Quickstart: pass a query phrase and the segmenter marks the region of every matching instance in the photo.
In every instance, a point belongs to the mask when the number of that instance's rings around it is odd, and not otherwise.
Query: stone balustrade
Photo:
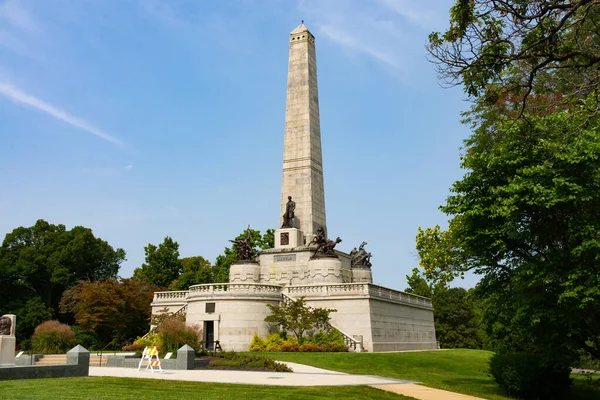
[[[188,291],[166,291],[164,292],[154,292],[154,296],[153,303],[168,302],[178,301],[185,302],[188,296]]]
[[[431,299],[399,291],[368,283],[345,283],[343,284],[325,284],[288,286],[283,289],[284,293],[294,298],[302,297],[303,296],[309,298],[313,296],[324,297],[344,295],[351,295],[366,296],[386,300],[390,300],[406,304],[428,308],[432,308],[432,304]]]
[[[249,283],[221,283],[219,284],[203,284],[190,286],[189,293],[189,298],[198,297],[227,296],[245,295],[272,296],[279,296],[282,289],[281,285]]]

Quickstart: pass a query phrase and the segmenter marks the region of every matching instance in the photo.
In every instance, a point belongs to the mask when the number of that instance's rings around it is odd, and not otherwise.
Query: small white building
[[[373,352],[437,348],[431,299],[372,284],[371,263],[357,262],[356,256],[337,251],[331,257],[313,257],[314,249],[311,243],[320,230],[327,234],[316,67],[315,39],[303,23],[290,33],[290,41],[281,202],[282,228],[275,232],[275,248],[260,252],[257,261],[237,263],[231,267],[229,283],[191,286],[187,291],[155,292],[152,308],[153,315],[163,312],[185,313],[187,323],[201,325],[206,345],[210,348],[217,339],[224,350],[246,351],[255,333],[265,337],[269,332],[269,325],[263,320],[271,313],[267,305],[304,297],[309,306],[336,309],[331,315],[331,325],[341,331],[352,350]]]

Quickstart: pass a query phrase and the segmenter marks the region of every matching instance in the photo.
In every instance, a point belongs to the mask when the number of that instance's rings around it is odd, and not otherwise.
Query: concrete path
[[[478,398],[447,391],[425,387],[410,381],[367,375],[356,375],[327,370],[296,363],[283,362],[293,369],[294,373],[218,370],[165,370],[161,373],[155,372],[138,371],[134,368],[90,367],[89,376],[102,376],[175,380],[237,384],[269,385],[276,386],[339,386],[368,385],[383,390],[404,395],[421,400],[483,400]]]
[[[370,385],[373,387],[383,390],[407,396],[421,400],[485,400],[480,398],[448,391],[426,387],[421,385],[413,384],[403,384],[399,385],[392,384],[388,385]]]
[[[293,369],[294,373],[218,370],[165,370],[161,373],[140,371],[134,368],[90,367],[90,376],[104,376],[174,380],[243,384],[269,385],[282,386],[338,386],[361,385],[379,385],[411,383],[406,381],[375,376],[345,374],[333,371],[329,371],[303,365],[291,363],[286,363]]]

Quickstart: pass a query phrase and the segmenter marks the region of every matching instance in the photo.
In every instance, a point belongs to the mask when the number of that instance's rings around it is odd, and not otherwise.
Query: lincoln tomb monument
[[[241,260],[230,267],[229,283],[193,285],[186,291],[155,292],[152,307],[154,316],[163,312],[185,314],[187,323],[200,325],[203,329],[205,344],[210,349],[218,339],[224,350],[246,351],[254,334],[268,335],[270,327],[264,320],[271,313],[266,304],[274,304],[304,297],[309,306],[337,309],[331,315],[331,325],[341,331],[351,351],[364,351],[375,352],[437,348],[431,299],[372,284],[371,257],[365,242],[348,254],[338,250],[336,246],[341,238],[329,239],[326,214],[321,146],[315,38],[303,23],[291,32],[289,39],[289,55],[281,196],[280,222],[276,231],[274,248],[254,254],[247,241],[239,240],[234,243]]]

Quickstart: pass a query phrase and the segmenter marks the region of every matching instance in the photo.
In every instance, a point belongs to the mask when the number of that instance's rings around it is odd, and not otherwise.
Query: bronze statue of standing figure
[[[288,196],[288,201],[286,204],[286,210],[283,216],[283,223],[281,227],[282,228],[290,228],[294,227],[294,223],[293,225],[294,219],[295,203],[292,199],[292,196]]]

